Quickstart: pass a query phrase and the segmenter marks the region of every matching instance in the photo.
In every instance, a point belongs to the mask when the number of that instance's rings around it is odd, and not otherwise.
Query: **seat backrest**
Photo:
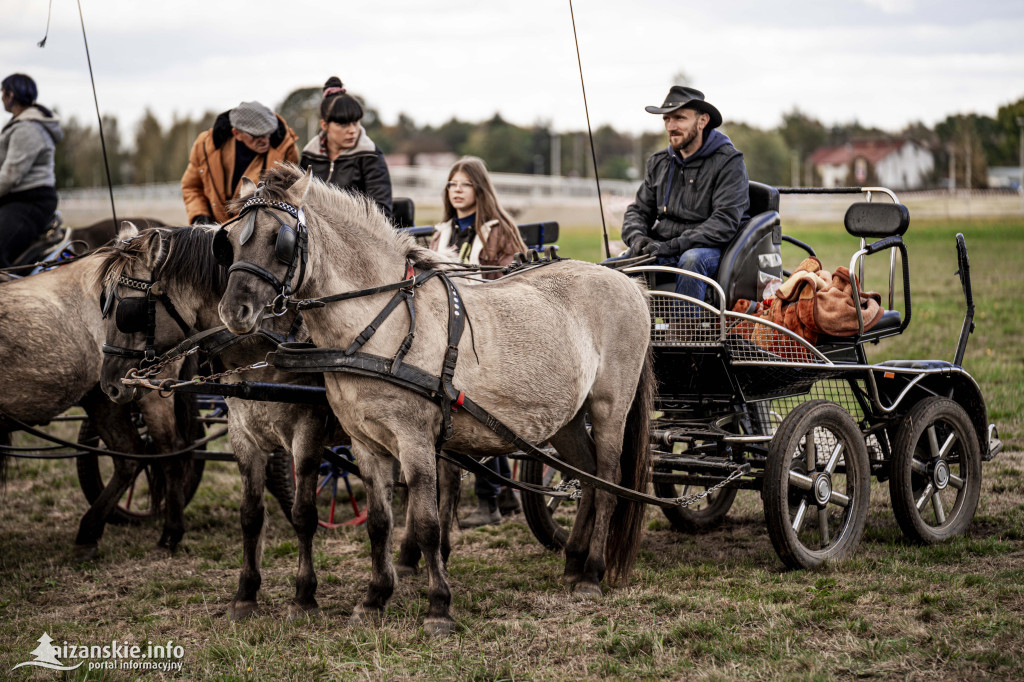
[[[557,242],[559,235],[559,224],[554,221],[531,223],[518,225],[522,237],[527,247],[540,251],[547,245]]]
[[[899,204],[876,202],[858,202],[853,204],[847,209],[844,219],[844,224],[848,233],[854,236],[862,238],[881,238],[898,235],[902,236],[909,226],[909,212],[906,206]]]
[[[780,195],[777,189],[768,185],[754,181],[750,181],[748,190],[750,205],[748,211],[749,216],[754,217],[762,213],[770,211],[778,211],[780,203]]]
[[[411,227],[415,225],[415,208],[413,200],[407,197],[397,197],[392,199],[393,221],[396,227],[400,228]]]

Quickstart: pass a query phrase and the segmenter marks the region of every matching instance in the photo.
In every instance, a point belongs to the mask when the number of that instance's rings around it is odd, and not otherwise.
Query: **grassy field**
[[[24,679],[130,679],[138,672],[63,672],[11,667],[29,659],[43,630],[59,643],[94,645],[126,640],[133,645],[171,641],[184,648],[181,673],[145,673],[157,679],[570,679],[591,678],[762,679],[959,679],[1024,677],[1024,461],[1022,433],[1024,350],[1020,342],[1024,284],[1024,221],[969,223],[914,223],[909,234],[914,319],[905,337],[883,341],[873,356],[951,359],[963,314],[952,235],[964,231],[969,245],[978,315],[964,365],[978,379],[1008,450],[984,467],[981,502],[969,535],[942,546],[923,548],[905,544],[891,512],[886,484],[874,484],[868,530],[854,560],[812,572],[784,571],[767,538],[759,496],[742,490],[724,526],[694,537],[673,532],[658,510],[648,509],[647,531],[630,586],[609,590],[600,602],[574,599],[560,584],[561,557],[540,547],[519,516],[494,527],[456,533],[450,567],[457,635],[433,642],[418,628],[426,609],[426,579],[422,574],[400,584],[380,628],[351,628],[347,619],[369,579],[369,544],[361,527],[319,531],[315,544],[321,614],[301,623],[285,620],[297,556],[295,537],[271,498],[260,616],[239,625],[223,617],[236,585],[241,552],[237,510],[239,484],[232,464],[211,463],[187,514],[188,533],[174,558],[150,554],[160,531],[153,524],[108,527],[97,562],[78,565],[71,562],[71,542],[84,505],[72,462],[16,462],[0,504],[0,678]],[[827,269],[846,263],[855,246],[840,226],[803,226],[793,235],[815,245]],[[564,228],[560,242],[563,255],[594,259],[601,253],[595,230]],[[869,267],[867,288],[883,290],[884,277]]]

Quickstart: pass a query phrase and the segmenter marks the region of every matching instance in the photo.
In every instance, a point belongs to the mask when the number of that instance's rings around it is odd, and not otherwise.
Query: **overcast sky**
[[[320,85],[334,74],[392,124],[403,111],[419,123],[440,124],[454,116],[476,122],[496,113],[523,126],[544,120],[562,131],[586,128],[568,0],[451,0],[209,1],[81,0],[101,110],[118,116],[124,130],[131,130],[147,106],[162,120],[226,109],[252,98],[274,107],[296,87]],[[950,114],[973,112],[994,116],[999,106],[1024,97],[1024,3],[1019,0],[715,0],[575,0],[574,10],[592,123],[634,132],[660,130],[660,119],[644,112],[643,106],[660,103],[675,75],[683,71],[729,119],[768,128],[779,125],[782,113],[797,107],[827,123],[855,120],[895,131],[914,120],[932,125]],[[43,50],[36,46],[46,27],[48,0],[0,0],[0,72],[29,72],[39,83],[40,102],[93,123],[95,116],[77,7],[74,0],[54,0],[48,42]]]

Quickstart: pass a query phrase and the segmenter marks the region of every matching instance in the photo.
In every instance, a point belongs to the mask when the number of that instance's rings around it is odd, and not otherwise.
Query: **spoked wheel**
[[[318,523],[322,528],[332,529],[342,526],[362,525],[367,519],[366,509],[360,509],[351,484],[349,468],[343,465],[342,460],[355,463],[347,447],[324,452],[325,456],[320,465],[316,490],[316,499],[318,510]],[[343,487],[348,500],[347,504],[351,505],[354,517],[342,521],[343,513],[338,508],[339,481]]]
[[[705,532],[713,529],[720,525],[727,515],[735,499],[738,490],[734,488],[721,488],[699,501],[687,507],[661,507],[662,511],[671,524],[674,530],[689,533]],[[664,498],[673,498],[684,497],[703,492],[707,487],[686,485],[682,486],[666,482],[654,482],[654,489],[656,496]]]
[[[139,468],[134,479],[119,501],[107,521],[116,524],[136,523],[162,513],[156,502],[164,498],[163,493],[166,481],[159,466],[145,461]],[[80,486],[90,505],[98,498],[113,474],[114,464],[112,457],[93,454],[87,454],[75,458]],[[185,505],[190,502],[201,480],[205,464],[204,460],[193,459],[189,468],[190,476],[186,482],[185,495]],[[87,418],[80,427],[78,442],[95,447],[104,447],[103,443]],[[137,428],[144,430],[145,426],[140,419]],[[148,449],[149,439],[143,434]]]
[[[864,439],[853,417],[839,405],[823,400],[813,400],[798,406],[785,419],[770,444],[762,491],[769,536],[778,555],[789,568],[813,568],[827,561],[844,560],[854,554],[862,537],[868,512],[870,492],[870,467]]]
[[[980,446],[973,425],[964,409],[954,401],[944,398],[930,397],[915,405],[900,423],[893,449],[892,473],[889,483],[891,500],[897,522],[908,539],[924,544],[932,544],[946,540],[965,531],[974,516],[980,496],[981,478]]]
[[[554,551],[561,551],[566,545],[577,509],[578,503],[567,499],[548,496],[523,490],[521,494],[521,503],[524,516],[532,533],[545,547]],[[525,459],[521,462],[520,473],[520,481],[534,485],[555,486],[563,479],[560,472],[533,459]]]

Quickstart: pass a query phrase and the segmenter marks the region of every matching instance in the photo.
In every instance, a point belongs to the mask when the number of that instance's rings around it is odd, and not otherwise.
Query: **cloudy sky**
[[[497,113],[519,124],[548,121],[558,130],[583,130],[585,121],[568,0],[461,0],[197,1],[81,0],[101,109],[130,129],[148,106],[166,123],[174,116],[224,110],[251,98],[275,107],[293,88],[320,85],[329,75],[337,75],[390,123],[403,111],[420,123],[441,124],[454,115],[464,120],[481,120]],[[778,125],[782,114],[796,106],[826,123],[855,120],[894,131],[917,119],[930,125],[955,112],[994,114],[999,106],[1024,97],[1024,3],[1019,0],[715,0],[574,0],[574,10],[592,123],[634,132],[659,130],[661,121],[643,111],[644,105],[660,103],[675,75],[685,73],[729,119],[768,128]],[[0,0],[0,72],[27,72],[39,82],[41,102],[91,122],[95,116],[76,1],[53,0],[49,39],[44,50],[35,46],[45,31],[49,0]]]

